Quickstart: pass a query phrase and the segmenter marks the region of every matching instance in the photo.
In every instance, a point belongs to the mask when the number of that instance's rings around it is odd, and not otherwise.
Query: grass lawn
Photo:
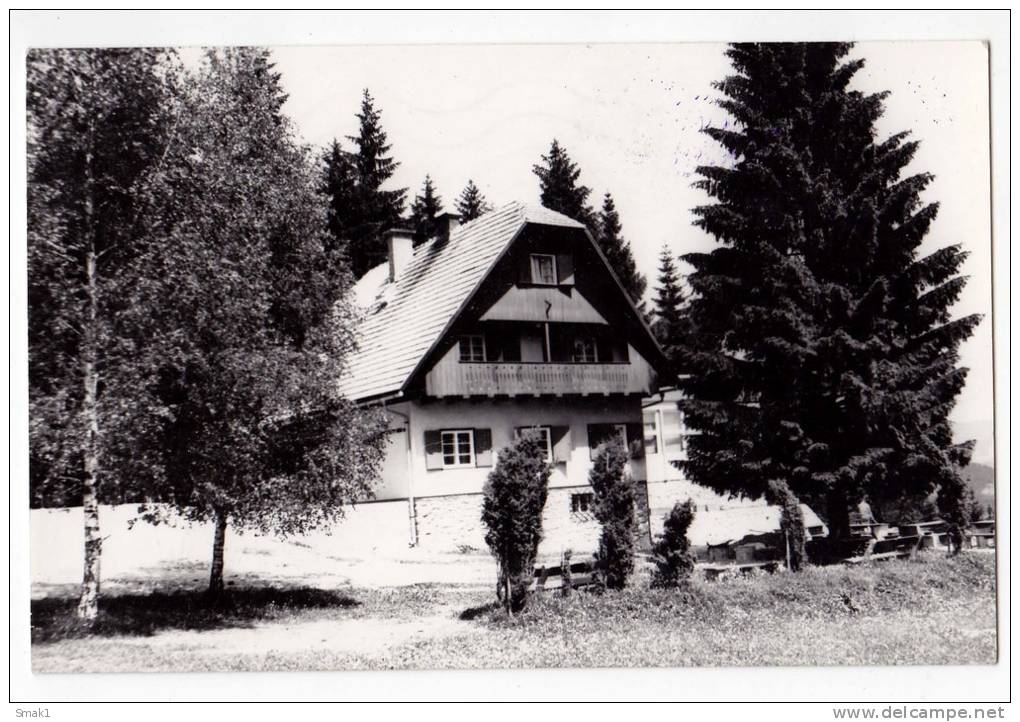
[[[132,590],[126,581],[103,602],[101,622],[93,634],[84,637],[70,622],[75,600],[68,596],[50,596],[33,600],[33,667],[40,672],[291,670],[620,666],[925,664],[995,663],[996,656],[995,578],[993,554],[972,552],[955,559],[929,554],[912,561],[891,561],[852,567],[811,568],[799,574],[758,575],[716,582],[697,581],[684,593],[648,589],[646,570],[638,574],[630,590],[600,595],[578,591],[566,599],[548,592],[535,597],[527,610],[510,620],[491,606],[493,585],[436,583],[391,587],[338,586],[331,589],[241,575],[219,603],[211,603],[196,589],[179,592]]]

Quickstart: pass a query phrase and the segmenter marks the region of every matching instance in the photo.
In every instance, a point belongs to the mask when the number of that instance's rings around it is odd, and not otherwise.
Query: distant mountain
[[[954,441],[961,442],[968,440],[975,440],[975,445],[972,456],[972,462],[989,466],[994,466],[994,421],[990,419],[985,419],[962,421],[952,421]]]
[[[963,469],[962,476],[974,492],[977,499],[983,504],[994,503],[995,496],[994,481],[994,467],[980,463],[972,463]]]

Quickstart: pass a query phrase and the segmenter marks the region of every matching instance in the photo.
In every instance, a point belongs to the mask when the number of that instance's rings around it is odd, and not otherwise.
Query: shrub
[[[561,596],[570,596],[573,586],[572,572],[571,568],[572,550],[568,549],[563,551],[561,558]]]
[[[664,519],[664,531],[653,548],[653,560],[656,567],[652,577],[652,586],[658,588],[675,588],[685,586],[689,581],[695,566],[695,558],[692,552],[687,534],[695,514],[695,505],[689,498],[685,503],[677,502]]]
[[[951,555],[959,554],[963,547],[964,535],[970,523],[970,505],[967,496],[967,486],[958,472],[946,473],[940,483],[937,500],[938,510],[943,521],[947,524],[949,551]]]
[[[615,436],[598,448],[593,466],[589,475],[589,482],[594,492],[594,517],[603,525],[597,555],[597,571],[599,583],[610,589],[623,589],[634,567],[635,494],[632,481],[625,469],[629,454],[621,438]]]
[[[781,508],[780,530],[785,540],[787,562],[789,570],[793,572],[799,571],[803,566],[806,559],[806,537],[803,512],[799,500],[783,480],[769,480],[768,502]]]
[[[486,529],[485,540],[497,562],[498,570],[497,595],[509,613],[522,609],[527,602],[527,589],[534,572],[534,562],[541,536],[542,514],[547,495],[547,485],[550,469],[544,458],[544,449],[536,438],[523,434],[516,442],[499,453],[497,465],[489,475],[485,485],[481,519]]]

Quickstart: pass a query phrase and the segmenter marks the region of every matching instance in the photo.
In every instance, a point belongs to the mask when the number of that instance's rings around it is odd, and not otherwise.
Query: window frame
[[[544,425],[533,425],[529,426],[518,427],[515,431],[515,435],[519,437],[524,432],[531,431],[544,432],[546,445],[546,455],[545,462],[551,465],[555,463],[554,456],[554,446],[551,431],[552,426]]]
[[[442,469],[467,468],[473,468],[476,464],[474,429],[442,429],[440,432],[440,454],[442,458]],[[459,458],[463,455],[458,438],[459,434],[466,434],[468,447],[468,462],[461,462]],[[453,437],[453,451],[454,463],[447,463],[446,444],[446,439],[448,435]]]
[[[462,334],[458,340],[458,360],[462,363],[484,363],[488,356],[484,334]],[[472,342],[476,340],[480,341],[481,355],[480,359],[473,357],[474,347]],[[464,353],[464,344],[466,340],[469,344],[470,358],[465,358]]]
[[[557,258],[555,254],[539,253],[529,253],[530,276],[532,284],[544,286],[554,286],[558,285]],[[551,281],[547,282],[537,277],[538,263],[539,259],[548,259],[551,264]]]

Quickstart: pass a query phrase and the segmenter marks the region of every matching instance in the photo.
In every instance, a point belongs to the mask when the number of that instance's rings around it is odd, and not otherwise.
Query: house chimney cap
[[[383,237],[400,236],[413,236],[415,232],[410,229],[402,227],[395,227],[393,228],[388,228],[382,232]]]

